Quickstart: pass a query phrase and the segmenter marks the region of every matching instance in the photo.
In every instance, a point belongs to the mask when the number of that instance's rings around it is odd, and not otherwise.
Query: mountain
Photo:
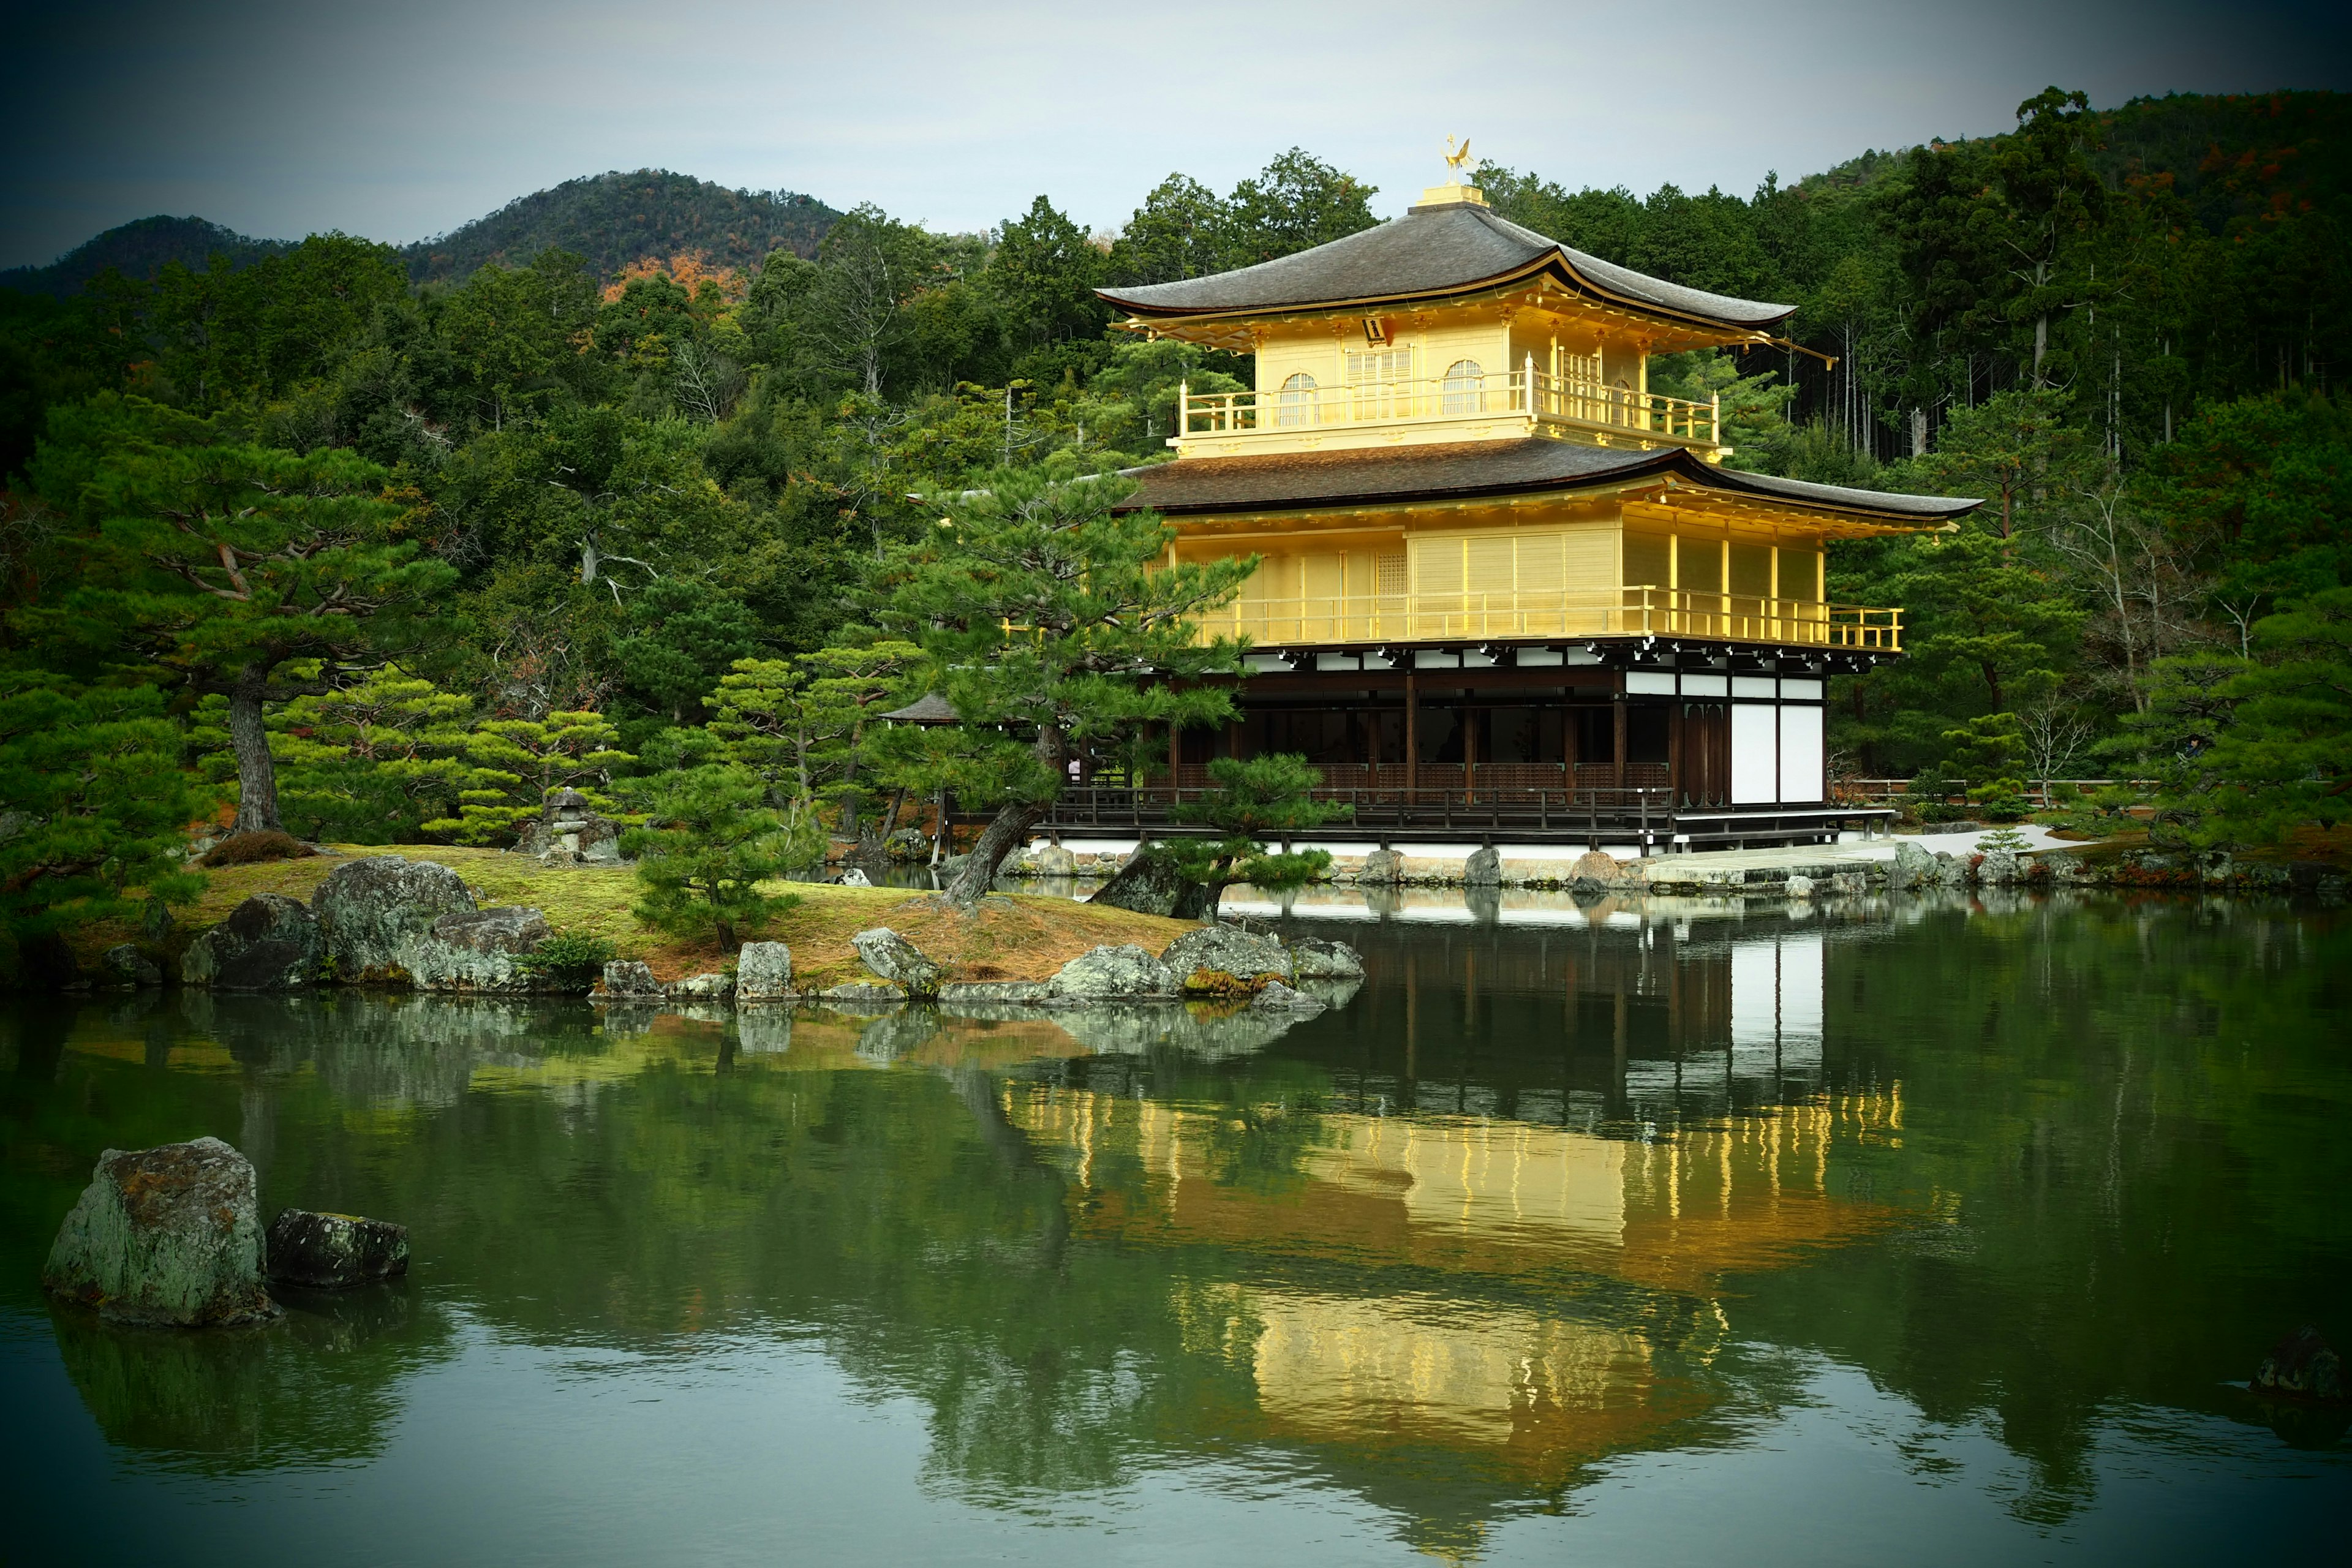
[[[88,280],[112,267],[129,278],[152,279],[167,262],[177,261],[195,269],[204,269],[214,254],[225,255],[233,266],[241,266],[291,247],[289,242],[251,238],[202,218],[156,216],[132,221],[100,234],[46,267],[21,267],[0,271],[0,288],[66,298],[79,292]]]
[[[776,248],[809,257],[839,213],[810,196],[793,193],[736,190],[667,171],[649,169],[578,178],[524,197],[449,233],[404,247],[413,280],[459,280],[488,262],[518,267],[551,246],[582,255],[598,276],[611,279],[636,261],[693,254],[709,269],[755,268]]]

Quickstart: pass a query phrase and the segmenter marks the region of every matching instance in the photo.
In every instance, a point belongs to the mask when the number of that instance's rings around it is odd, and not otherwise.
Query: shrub
[[[601,977],[605,965],[616,956],[615,945],[606,939],[573,932],[559,932],[541,943],[537,949],[517,961],[517,967],[558,992],[585,994]]]
[[[272,829],[236,834],[218,843],[200,859],[199,864],[211,868],[314,857],[318,852],[286,832]]]

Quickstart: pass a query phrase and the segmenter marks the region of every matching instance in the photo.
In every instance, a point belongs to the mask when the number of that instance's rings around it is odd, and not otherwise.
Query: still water
[[[1876,906],[1843,915],[1453,899],[1340,910],[1370,976],[1343,1005],[1300,1024],[1115,1013],[1058,1022],[802,1013],[789,1022],[343,995],[289,1001],[171,994],[16,1014],[0,1026],[0,1555],[29,1562],[700,1563],[824,1561],[1703,1563],[2215,1562],[2340,1547],[2352,1463],[2340,1423],[2261,1405],[2240,1387],[2273,1340],[2305,1321],[2351,1340],[2352,924],[2335,915],[2165,900]],[[212,1335],[123,1332],[47,1307],[38,1264],[99,1151],[207,1134],[234,1142],[260,1169],[265,1200],[404,1220],[415,1258],[404,1285],[303,1301],[275,1328]]]

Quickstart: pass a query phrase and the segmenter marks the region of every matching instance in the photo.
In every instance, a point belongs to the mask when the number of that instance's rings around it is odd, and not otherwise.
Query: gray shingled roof
[[[1150,509],[1172,517],[1232,512],[1525,493],[1670,475],[1697,487],[1753,494],[1896,522],[1937,523],[1958,517],[1982,504],[1979,500],[1867,491],[1757,475],[1708,464],[1681,447],[1643,451],[1591,447],[1542,437],[1349,451],[1190,458],[1124,471],[1141,487],[1123,509]]]
[[[1715,324],[1740,328],[1765,328],[1787,319],[1795,306],[1744,300],[1655,279],[1560,245],[1473,203],[1416,207],[1402,217],[1300,253],[1241,269],[1176,282],[1097,290],[1105,300],[1146,318],[1236,313],[1357,301],[1400,300],[1462,292],[1550,259],[1570,286]]]

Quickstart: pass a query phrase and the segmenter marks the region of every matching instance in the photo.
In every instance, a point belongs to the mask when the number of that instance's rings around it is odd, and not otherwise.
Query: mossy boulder
[[[276,893],[260,893],[242,900],[224,921],[196,938],[181,958],[182,982],[192,986],[233,991],[281,991],[299,989],[313,984],[321,952],[321,931],[309,910],[297,900]]]
[[[1255,935],[1237,927],[1221,924],[1201,927],[1174,940],[1160,956],[1187,994],[1234,994],[1251,992],[1270,982],[1290,983],[1297,978],[1296,963],[1289,950],[1273,937]]]
[[[272,1281],[317,1289],[341,1289],[405,1274],[410,1260],[407,1227],[390,1222],[346,1215],[290,1209],[281,1212],[268,1229],[266,1250],[268,1275]]]
[[[228,1325],[267,1320],[278,1313],[262,1283],[263,1253],[254,1168],[233,1146],[206,1137],[139,1151],[107,1150],[100,1157],[89,1185],[60,1228],[43,1271],[43,1285],[55,1295],[94,1310],[112,1321],[168,1326]]]

